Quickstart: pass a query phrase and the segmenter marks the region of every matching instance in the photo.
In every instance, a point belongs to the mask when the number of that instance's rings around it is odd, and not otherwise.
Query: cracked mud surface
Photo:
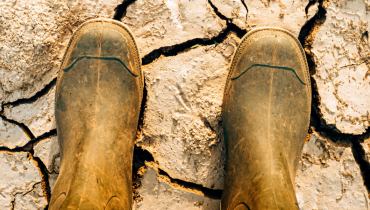
[[[1,177],[2,177],[0,185],[0,193],[1,205],[2,209],[30,209],[28,208],[37,209],[44,208],[47,204],[46,198],[44,196],[41,188],[41,184],[42,178],[40,174],[38,169],[34,163],[32,158],[29,153],[21,152],[15,153],[1,152],[0,157]]]
[[[2,0],[0,6],[0,176],[0,209],[47,209],[51,191],[58,176],[60,160],[54,118],[54,98],[56,77],[65,48],[74,30],[86,20],[98,17],[115,18],[127,24],[135,34],[141,53],[146,86],[146,97],[141,122],[141,131],[137,139],[133,165],[134,171],[134,209],[218,209],[223,187],[225,154],[221,117],[221,105],[229,64],[241,37],[253,28],[268,26],[280,27],[290,31],[299,38],[306,51],[313,85],[312,133],[303,150],[296,180],[296,190],[300,209],[367,209],[369,205],[370,175],[370,107],[369,85],[370,81],[370,2],[366,0],[278,0],[188,0],[135,0],[82,1],[44,0],[31,1]]]
[[[144,72],[148,93],[142,134],[137,141],[137,145],[147,150],[153,154],[154,160],[159,162],[159,167],[168,173],[171,177],[202,185],[207,188],[218,189],[223,189],[224,150],[221,123],[221,105],[227,74],[227,67],[240,39],[232,32],[222,43],[205,46],[200,46],[177,56],[161,58],[147,67],[144,66]]]
[[[139,196],[136,200],[134,205],[134,209],[193,209],[200,208],[206,210],[211,210],[219,208],[219,199],[214,199],[205,197],[203,192],[195,189],[188,188],[172,182],[168,177],[161,175],[158,170],[158,166],[154,162],[149,162],[140,169],[139,173],[142,177],[141,182],[141,186],[138,191]]]
[[[318,91],[321,99],[319,108],[323,118],[328,125],[342,133],[353,134],[360,134],[365,133],[370,123],[370,96],[368,92],[370,86],[368,77],[370,74],[370,50],[369,35],[370,27],[369,23],[370,19],[370,14],[366,6],[366,2],[361,0],[349,1],[333,1],[327,8],[327,19],[321,28],[317,33],[311,51],[314,57],[316,67],[316,71],[313,77],[317,85]]]
[[[127,8],[126,16],[122,20],[122,22],[129,26],[136,38],[140,51],[141,56],[145,56],[150,52],[158,48],[170,46],[184,42],[195,38],[210,39],[218,34],[226,28],[226,22],[218,17],[206,0],[186,1],[174,0],[170,1],[154,0],[137,0]]]
[[[357,209],[367,209],[369,196],[367,190],[363,187],[364,183],[359,167],[354,159],[351,147],[344,147],[335,144],[329,140],[324,139],[314,133],[304,148],[300,164],[298,168],[296,180],[296,192],[300,208],[305,209],[348,209],[352,208]]]

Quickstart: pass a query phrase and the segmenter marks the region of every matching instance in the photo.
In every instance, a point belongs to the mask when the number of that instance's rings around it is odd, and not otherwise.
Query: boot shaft
[[[294,187],[295,174],[309,125],[311,101],[311,95],[307,64],[303,50],[296,38],[284,30],[268,28],[251,31],[243,39],[233,58],[225,93],[223,107],[223,122],[227,155],[225,189],[222,199],[222,209],[232,209],[240,203],[244,203],[252,209],[297,209]]]
[[[58,137],[61,149],[61,161],[60,174],[53,191],[50,205],[52,210],[65,209],[130,209],[132,204],[132,163],[134,143],[136,134],[140,109],[143,85],[140,59],[137,47],[130,31],[121,22],[110,20],[100,19],[87,22],[76,31],[71,40],[63,60],[63,64],[58,76],[56,95],[56,118]]]

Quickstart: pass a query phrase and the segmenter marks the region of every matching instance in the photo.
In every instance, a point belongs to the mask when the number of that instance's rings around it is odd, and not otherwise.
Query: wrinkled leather
[[[223,104],[223,124],[227,154],[225,185],[221,202],[221,209],[225,210],[244,209],[260,210],[265,209],[299,209],[294,188],[295,175],[309,125],[311,102],[311,90],[307,62],[304,52],[298,40],[291,34],[284,30],[276,28],[262,28],[251,31],[244,36],[234,56],[226,86]]]
[[[143,85],[140,58],[132,33],[121,22],[105,19],[98,19],[87,22],[76,31],[71,40],[66,52],[57,82],[55,115],[58,135],[61,151],[61,163],[59,176],[52,193],[50,205],[50,210],[78,209],[82,210],[123,209],[131,209],[132,201],[132,163],[134,143],[137,128],[140,109]]]

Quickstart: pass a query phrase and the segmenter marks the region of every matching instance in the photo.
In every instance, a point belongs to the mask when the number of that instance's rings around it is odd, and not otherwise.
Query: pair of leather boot
[[[136,134],[143,89],[143,78],[139,53],[134,37],[128,28],[120,22],[106,19],[99,19],[86,22],[73,35],[66,51],[58,77],[56,95],[56,121],[62,159],[59,176],[52,193],[50,204],[50,210],[93,210],[132,209],[132,165],[134,142]],[[275,28],[264,28],[251,31],[243,38],[234,56],[226,86],[223,107],[223,122],[228,158],[226,168],[225,188],[221,203],[221,209],[298,209],[294,188],[295,173],[309,123],[311,93],[306,59],[300,43],[287,31]]]

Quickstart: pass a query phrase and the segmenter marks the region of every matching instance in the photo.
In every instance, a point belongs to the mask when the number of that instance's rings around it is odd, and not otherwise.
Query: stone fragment
[[[134,204],[134,210],[156,209],[177,210],[196,210],[200,209],[205,210],[212,210],[219,209],[220,205],[220,200],[213,199],[205,197],[203,193],[199,191],[191,189],[186,188],[177,184],[171,183],[171,180],[167,177],[160,175],[159,174],[157,167],[154,163],[147,163],[147,167],[146,172],[142,167],[141,172],[142,174],[141,185],[138,190],[139,198]]]
[[[60,149],[57,136],[53,136],[53,137],[47,139],[37,144],[34,148],[34,155],[35,157],[39,157],[44,164],[47,168],[49,172],[50,173],[54,172],[59,173],[60,161]]]
[[[190,1],[174,0],[137,0],[127,8],[126,16],[121,20],[131,28],[136,38],[142,57],[157,49],[174,45],[198,38],[203,39],[210,39],[216,36],[226,28],[226,21],[220,19],[215,13],[212,8],[206,0],[194,0]]]
[[[8,122],[4,120],[0,117],[0,147],[5,147],[11,149],[13,149],[17,147],[21,147],[25,145],[25,144],[29,142],[29,139],[23,130],[18,126],[12,123]]]
[[[370,53],[369,35],[370,27],[369,23],[370,15],[363,0],[354,0],[350,2],[339,0],[332,2],[327,9],[326,20],[322,27],[317,31],[313,31],[317,34],[313,43],[311,52],[314,57],[316,67],[316,71],[313,77],[317,85],[317,89],[321,99],[319,107],[324,120],[329,126],[334,127],[342,133],[353,134],[363,134],[370,124],[370,95],[369,91],[370,85],[370,59],[369,61]]]
[[[296,178],[296,188],[297,198],[299,202],[300,209],[343,209],[347,207],[352,209],[367,210],[369,196],[365,188],[359,167],[354,159],[351,148],[347,148],[341,147],[327,140],[322,139],[315,132],[304,147]]]
[[[202,185],[207,188],[218,189],[223,189],[224,175],[224,147],[221,123],[221,107],[228,70],[228,65],[239,40],[234,34],[230,34],[224,42],[209,46],[201,46],[174,57],[165,57],[144,68],[144,73],[148,92],[147,107],[144,113],[144,122],[142,134],[138,140],[137,145],[150,152],[159,163],[159,167],[174,178]]]
[[[39,188],[42,179],[39,170],[34,163],[29,153],[23,152],[16,153],[0,152],[0,197],[0,209],[13,209],[12,201],[20,201],[19,205],[24,207],[24,209],[37,209],[38,206],[45,206],[46,200]],[[13,208],[16,209],[23,209],[21,208]]]
[[[4,115],[9,119],[22,123],[27,126],[35,137],[37,137],[47,132],[48,132],[56,127],[54,120],[54,115],[55,93],[55,88],[54,86],[47,94],[41,97],[32,103],[26,103],[15,106],[11,105],[4,106]]]
[[[49,177],[48,181],[49,179],[50,192],[52,193],[54,187],[57,180],[59,174],[55,173],[51,173],[50,175],[49,173]]]
[[[246,8],[243,4],[244,3],[241,2],[245,0],[210,0],[213,4],[218,10],[219,12],[227,18],[233,21],[231,22],[233,23],[241,29],[243,30],[247,30],[247,14],[248,12]]]
[[[245,1],[248,11],[247,24],[251,29],[259,27],[277,27],[285,29],[293,33],[297,38],[299,34],[301,29],[306,22],[314,16],[318,10],[318,3],[315,4],[308,9],[308,13],[306,15],[305,9],[309,2],[309,0],[297,0],[293,1],[289,0],[279,0],[275,1],[265,0],[252,0],[250,1]]]
[[[27,0],[4,0],[0,2],[0,96],[0,104],[9,102],[13,102],[19,99],[31,97],[41,90],[55,78],[57,74],[65,48],[68,43],[73,31],[83,22],[88,19],[100,17],[112,18],[115,13],[114,8],[122,2],[122,0],[85,0],[73,1]]]
[[[47,202],[44,197],[43,192],[41,186],[41,184],[36,184],[33,189],[25,194],[18,194],[15,196],[14,207],[15,210],[29,210],[33,209],[42,210],[46,208]]]
[[[365,156],[361,158],[365,158],[364,159],[369,165],[370,163],[370,138],[366,138],[364,142],[360,143],[360,145],[362,148],[365,154],[364,154]]]

